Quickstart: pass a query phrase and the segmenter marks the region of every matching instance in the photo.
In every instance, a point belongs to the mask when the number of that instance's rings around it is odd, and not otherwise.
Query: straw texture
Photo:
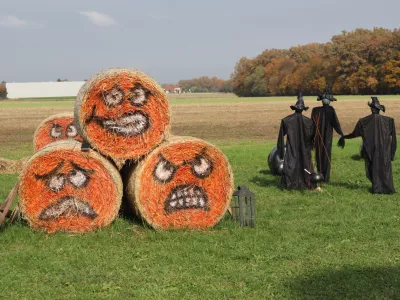
[[[109,225],[116,217],[120,207],[123,187],[121,178],[117,169],[109,161],[93,150],[81,152],[81,143],[75,141],[60,141],[48,145],[40,150],[29,160],[20,176],[20,186],[19,191],[21,212],[32,228],[39,229],[49,232],[59,231],[78,232],[84,232]]]
[[[167,99],[163,90],[157,83],[144,73],[134,69],[120,69],[107,69],[91,77],[80,90],[75,105],[75,121],[79,132],[93,147],[103,154],[113,159],[117,165],[122,165],[126,159],[137,160],[148,153],[165,140],[169,133],[170,127],[170,117]]]
[[[78,133],[74,123],[74,117],[72,112],[70,113],[64,113],[53,115],[45,119],[37,128],[34,134],[33,144],[35,152],[42,148],[48,144],[56,141],[72,139],[71,140],[83,141]]]
[[[156,229],[205,228],[214,226],[224,215],[230,203],[233,187],[233,174],[227,158],[218,148],[204,141],[190,137],[180,137],[174,136],[150,154],[126,175],[126,195],[132,210],[137,212],[146,222]]]

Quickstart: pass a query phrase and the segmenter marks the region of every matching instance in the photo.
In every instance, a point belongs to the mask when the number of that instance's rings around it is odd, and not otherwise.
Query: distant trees
[[[202,76],[202,77],[190,79],[191,80],[181,80],[177,83],[182,89],[183,91],[195,93],[206,92],[232,92],[233,88],[232,84],[230,80],[225,80],[215,77],[210,78],[206,76]]]
[[[3,80],[0,84],[0,99],[7,99],[7,95],[6,82],[4,81]]]
[[[373,30],[357,29],[351,32],[344,31],[340,34],[332,37],[331,41],[325,44],[316,43],[300,46],[295,46],[288,49],[274,49],[266,50],[252,60],[244,57],[239,60],[231,77],[233,92],[239,96],[256,96],[295,95],[300,90],[305,94],[316,94],[321,92],[327,84],[333,87],[333,92],[337,94],[387,94],[400,92],[400,29],[391,30],[382,28],[374,28]]]

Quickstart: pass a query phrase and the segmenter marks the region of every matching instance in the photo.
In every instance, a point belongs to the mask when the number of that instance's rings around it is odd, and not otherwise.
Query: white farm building
[[[83,81],[66,81],[62,82],[38,82],[16,83],[6,83],[6,86],[8,94],[7,97],[11,99],[22,98],[34,98],[57,97],[73,97],[77,96],[79,90],[85,82]]]

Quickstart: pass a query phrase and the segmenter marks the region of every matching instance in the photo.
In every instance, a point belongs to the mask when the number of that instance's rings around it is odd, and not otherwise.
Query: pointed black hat
[[[378,97],[371,97],[372,101],[367,103],[369,104],[368,105],[372,108],[376,108],[383,111],[384,113],[385,111],[385,106],[380,104],[379,99],[378,101]]]
[[[302,93],[300,92],[297,98],[298,99],[295,105],[291,105],[290,108],[293,110],[299,110],[304,111],[302,110],[307,110],[310,108],[305,106],[303,96],[302,98]]]
[[[326,99],[332,102],[333,101],[337,101],[337,99],[333,97],[332,93],[329,91],[329,87],[326,87],[326,88],[323,94],[322,95],[318,95],[317,100],[320,101],[324,99]]]

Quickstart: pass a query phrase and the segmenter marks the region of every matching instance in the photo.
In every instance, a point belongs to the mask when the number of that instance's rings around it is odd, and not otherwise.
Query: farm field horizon
[[[371,185],[365,176],[364,164],[358,155],[361,139],[346,140],[346,149],[333,146],[333,165],[332,182],[323,186],[323,193],[304,191],[284,191],[279,188],[279,178],[270,174],[266,157],[276,142],[281,119],[292,112],[289,106],[295,103],[297,97],[239,98],[228,95],[214,95],[204,98],[182,98],[170,96],[173,134],[194,136],[216,144],[227,156],[232,166],[236,185],[247,185],[257,196],[257,225],[255,229],[241,228],[227,216],[213,229],[205,231],[192,230],[157,232],[136,220],[119,218],[109,227],[86,234],[46,234],[33,231],[22,221],[0,228],[0,255],[4,259],[0,271],[2,296],[8,299],[35,298],[68,298],[91,299],[96,298],[211,299],[398,299],[400,292],[400,210],[399,195],[372,195],[369,191]],[[72,111],[74,101],[67,99],[0,100],[0,157],[11,159],[27,157],[33,153],[32,140],[34,131],[42,120],[52,114]],[[371,114],[368,106],[369,96],[337,96],[338,101],[333,103],[345,133],[350,133],[359,118]],[[379,96],[387,111],[383,114],[394,118],[400,129],[400,96]],[[0,199],[5,199],[17,179],[17,174],[0,174]],[[392,166],[396,190],[400,192],[400,162],[398,152]],[[310,117],[312,108],[322,104],[313,97],[305,97],[305,104],[311,108],[303,114]]]

